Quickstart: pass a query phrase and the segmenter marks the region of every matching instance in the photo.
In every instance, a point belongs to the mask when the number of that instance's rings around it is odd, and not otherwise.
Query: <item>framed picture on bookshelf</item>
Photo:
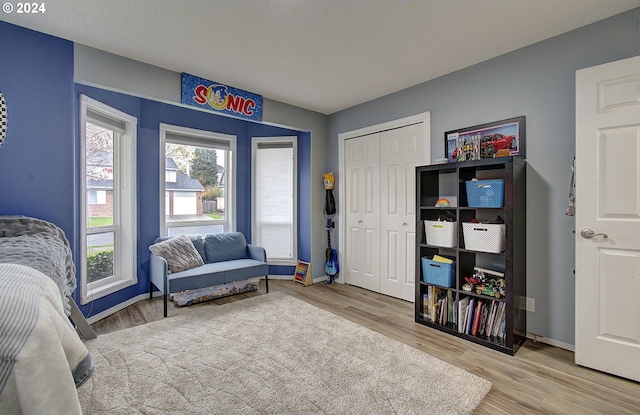
[[[445,155],[450,163],[471,160],[475,160],[505,156],[514,156],[525,157],[525,116],[521,116],[513,118],[444,132],[445,148]]]
[[[306,286],[310,285],[313,283],[311,271],[311,263],[299,260],[298,260],[296,265],[294,277],[294,281],[304,284]]]

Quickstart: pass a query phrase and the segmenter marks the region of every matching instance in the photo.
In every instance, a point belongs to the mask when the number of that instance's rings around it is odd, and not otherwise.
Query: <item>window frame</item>
[[[217,148],[213,144],[217,141],[223,141],[229,143],[225,163],[225,218],[221,220],[202,222],[187,222],[189,226],[204,226],[214,224],[222,224],[224,232],[236,231],[236,217],[235,213],[236,199],[236,190],[235,186],[236,180],[237,142],[237,136],[216,132],[160,123],[159,132],[159,146],[160,150],[159,171],[159,207],[160,235],[165,236],[169,235],[166,220],[166,211],[165,207],[166,189],[165,183],[166,179],[166,143],[179,144],[200,147]],[[173,134],[184,137],[179,140],[167,139],[168,134]]]
[[[251,203],[252,215],[252,243],[260,245],[260,236],[258,230],[257,214],[258,210],[257,205],[257,182],[256,178],[257,170],[257,152],[260,144],[270,144],[274,145],[283,144],[291,144],[293,150],[292,205],[293,212],[292,219],[292,254],[291,258],[270,258],[267,252],[267,263],[270,265],[295,266],[297,262],[298,252],[298,167],[298,161],[297,136],[277,136],[275,137],[252,137],[251,141],[252,157],[252,171],[251,175],[252,179],[251,191],[252,199]]]
[[[80,301],[82,305],[111,294],[124,288],[137,284],[137,188],[136,165],[137,130],[138,120],[137,118],[84,95],[80,95],[80,206]],[[113,195],[113,224],[89,229],[87,213],[88,203],[86,141],[86,126],[87,122],[107,128],[100,120],[91,116],[88,112],[122,124],[124,132],[114,135],[114,145],[113,162],[114,166]],[[107,233],[114,233],[114,275],[91,283],[87,283],[87,237],[92,234]]]

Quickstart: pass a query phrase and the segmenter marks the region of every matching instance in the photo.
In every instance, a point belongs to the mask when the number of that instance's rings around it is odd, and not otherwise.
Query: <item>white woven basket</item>
[[[503,252],[505,249],[505,243],[506,229],[504,224],[463,223],[462,222],[465,249],[482,252],[497,253]]]
[[[457,222],[434,221],[426,220],[424,221],[426,240],[427,245],[451,248],[457,246]]]

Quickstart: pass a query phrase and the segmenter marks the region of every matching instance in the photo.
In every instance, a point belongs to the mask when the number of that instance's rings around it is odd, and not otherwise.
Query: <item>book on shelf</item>
[[[496,311],[499,303],[494,300],[492,300],[491,308],[489,314],[487,321],[487,327],[485,332],[487,337],[491,336],[493,326],[495,318]]]
[[[506,311],[504,307],[503,306],[503,311],[501,317],[500,326],[499,330],[498,335],[499,338],[503,339],[505,338],[506,328],[506,322],[505,313]]]
[[[475,308],[476,298],[471,298],[469,306],[467,316],[467,320],[465,328],[465,334],[470,334],[473,322],[473,317]]]
[[[453,260],[439,255],[434,255],[432,260],[436,262],[439,262],[448,264],[452,264],[453,262]]]
[[[447,323],[450,323],[455,324],[456,320],[456,312],[455,301],[456,297],[454,292],[448,289],[447,294]]]
[[[482,307],[481,313],[481,317],[478,331],[480,336],[485,334],[488,317],[489,311],[489,305],[485,302]]]
[[[431,321],[433,322],[437,322],[437,308],[438,300],[437,298],[439,294],[440,289],[436,287],[430,287],[431,289],[430,301],[431,313]]]
[[[422,307],[422,311],[423,317],[426,321],[431,319],[431,315],[430,313],[431,309],[429,303],[429,294],[424,292],[423,296]]]
[[[468,324],[468,317],[470,312],[471,304],[472,303],[470,303],[466,305],[465,313],[463,321],[463,326],[462,333],[465,333],[466,335]]]
[[[472,336],[476,336],[477,332],[478,332],[478,328],[481,318],[481,313],[483,301],[479,300],[475,308],[474,314],[473,327],[471,333]]]
[[[497,311],[493,329],[492,336],[497,337],[499,333],[502,323],[503,319],[504,320],[506,304],[505,302],[501,302],[498,311]]]
[[[459,333],[463,333],[465,325],[466,319],[466,313],[469,305],[470,297],[466,296],[468,297],[463,298],[458,301],[458,315],[457,324]]]

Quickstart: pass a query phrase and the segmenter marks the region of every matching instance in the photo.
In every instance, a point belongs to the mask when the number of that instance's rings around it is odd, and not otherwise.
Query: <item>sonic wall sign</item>
[[[262,96],[221,84],[185,73],[182,73],[181,94],[181,103],[205,109],[211,110],[246,119],[257,121],[262,121],[263,100]]]

